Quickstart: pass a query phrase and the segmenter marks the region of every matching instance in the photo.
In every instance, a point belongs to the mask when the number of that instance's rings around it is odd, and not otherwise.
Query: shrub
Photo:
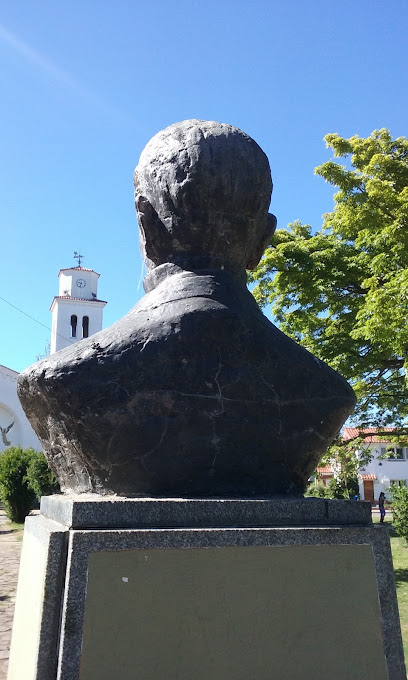
[[[339,478],[341,477],[335,478],[333,477],[329,482],[327,489],[327,497],[334,499],[352,499],[355,495],[359,493],[359,489],[357,477],[346,477],[345,479]]]
[[[59,490],[57,479],[49,467],[44,454],[31,448],[24,450],[20,447],[9,447],[0,456],[0,499],[4,505],[6,515],[11,521],[22,523],[30,511],[36,496],[40,500],[41,496],[49,494]]]
[[[29,487],[26,475],[32,455],[35,453],[34,449],[30,449],[24,450],[20,447],[10,447],[0,454],[0,498],[4,506],[6,515],[11,521],[22,523],[30,511],[33,502],[35,497],[35,492]]]
[[[60,488],[57,480],[54,474],[50,468],[43,453],[34,451],[31,455],[30,462],[28,467],[26,476],[29,488],[34,492],[39,502],[41,497],[47,495],[57,492]]]
[[[318,497],[322,498],[326,497],[326,488],[322,482],[317,482],[319,483],[312,482],[307,488],[304,495],[307,497]]]
[[[393,516],[393,526],[397,534],[403,538],[408,544],[408,487],[404,485],[400,486],[394,484],[391,485],[389,490],[391,494],[393,509],[392,508]]]

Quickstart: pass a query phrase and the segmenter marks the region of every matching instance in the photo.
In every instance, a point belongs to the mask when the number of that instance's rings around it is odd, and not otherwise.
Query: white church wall
[[[92,335],[102,329],[102,323],[103,309],[106,303],[97,301],[87,302],[82,302],[79,300],[63,298],[63,300],[55,299],[53,306],[52,338],[51,339],[51,354],[64,348],[82,339],[83,337],[83,318],[88,316],[88,336]],[[77,318],[76,336],[72,338],[71,318],[74,314]]]
[[[42,446],[24,413],[17,395],[17,383],[18,373],[6,367],[0,365],[0,453],[10,446],[20,446],[24,449],[31,447],[39,451],[42,451]]]

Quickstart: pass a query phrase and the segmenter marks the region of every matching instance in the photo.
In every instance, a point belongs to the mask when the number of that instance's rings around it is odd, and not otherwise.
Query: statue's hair
[[[265,239],[271,230],[268,226],[268,210],[272,188],[272,182],[268,158],[253,139],[237,128],[211,121],[188,120],[173,125],[156,134],[143,150],[134,174],[135,198],[141,232],[142,247],[147,257],[156,264],[175,260],[179,254],[201,255],[206,254],[230,260],[240,267],[248,266],[255,243]],[[156,247],[147,248],[151,229],[158,231],[153,221],[161,224],[160,235],[155,234]]]

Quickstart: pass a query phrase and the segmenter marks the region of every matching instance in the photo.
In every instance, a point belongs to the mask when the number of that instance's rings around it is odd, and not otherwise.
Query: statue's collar
[[[246,284],[246,275],[245,271],[237,271],[227,263],[216,267],[214,261],[200,261],[196,258],[187,262],[183,262],[183,265],[172,262],[164,263],[153,268],[146,276],[143,283],[144,289],[146,293],[150,292],[154,289],[166,279],[172,276],[185,273],[195,275],[210,275],[216,277],[232,279],[233,278],[240,284]]]

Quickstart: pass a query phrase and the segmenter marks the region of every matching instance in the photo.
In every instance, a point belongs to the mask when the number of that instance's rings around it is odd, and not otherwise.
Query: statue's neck
[[[162,264],[152,269],[146,276],[143,283],[145,292],[147,293],[153,290],[170,277],[184,273],[199,277],[208,276],[216,280],[233,282],[239,287],[246,287],[246,274],[244,270],[236,271],[226,265],[222,265],[216,268],[213,261],[199,261],[195,260],[188,263],[183,263],[184,267],[172,262]]]

